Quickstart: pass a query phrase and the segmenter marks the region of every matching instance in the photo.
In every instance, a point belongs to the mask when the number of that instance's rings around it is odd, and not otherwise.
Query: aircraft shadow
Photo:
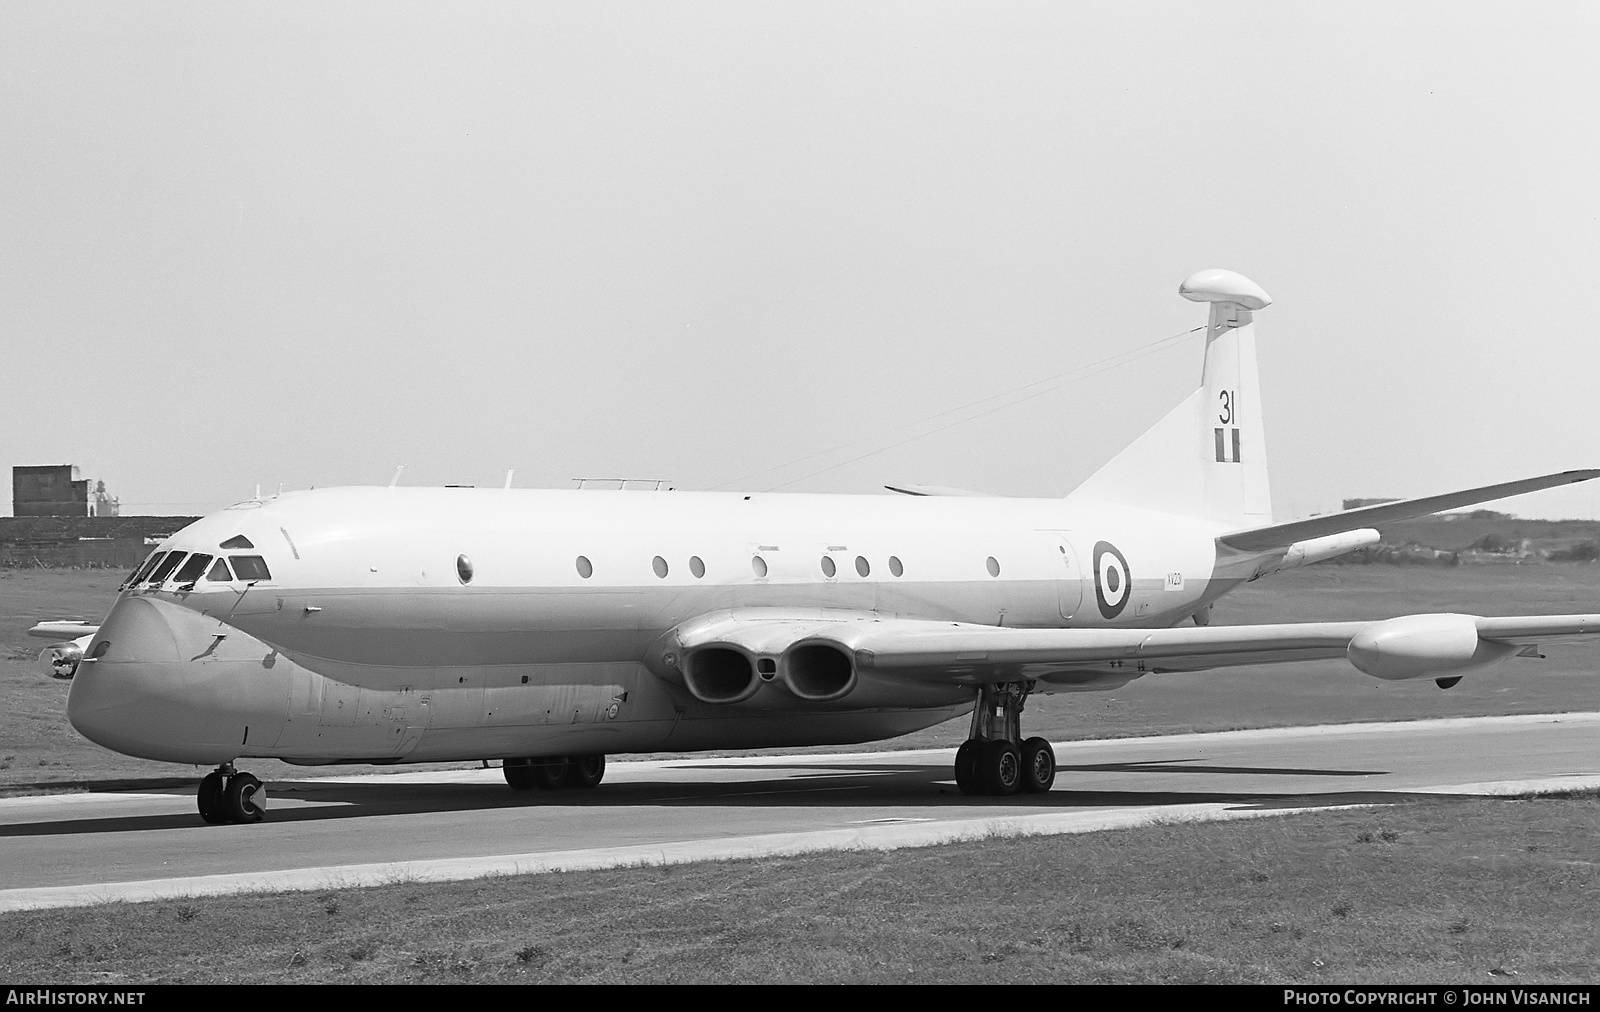
[[[843,766],[823,762],[783,764],[719,764],[714,770],[760,771],[772,775],[740,781],[704,782],[705,767],[693,767],[697,776],[671,780],[669,766],[660,779],[607,784],[593,791],[513,791],[501,784],[268,782],[268,822],[252,832],[275,826],[454,812],[557,809],[572,812],[674,808],[871,809],[889,818],[940,816],[992,816],[1014,811],[1018,816],[1083,809],[1119,809],[1219,803],[1244,811],[1399,802],[1439,796],[1379,788],[1320,790],[1304,787],[1230,789],[1221,784],[1181,789],[1155,782],[1140,790],[1137,781],[1170,773],[1262,776],[1381,777],[1389,771],[1261,767],[1209,766],[1189,760],[1060,766],[1055,789],[1043,795],[1023,794],[1003,798],[962,796],[952,782],[949,764],[860,763]],[[172,831],[240,832],[244,827],[205,825],[191,809],[180,813],[114,815],[0,825],[0,838]],[[1074,772],[1125,772],[1133,783],[1116,787],[1074,787]],[[192,803],[192,786],[164,792]]]

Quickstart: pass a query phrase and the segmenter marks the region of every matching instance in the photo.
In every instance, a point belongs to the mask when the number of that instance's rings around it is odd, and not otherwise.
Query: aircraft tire
[[[589,789],[597,787],[603,779],[606,763],[604,754],[571,756],[568,757],[566,785],[574,788]]]
[[[533,789],[537,786],[534,779],[533,770],[533,760],[525,758],[508,758],[503,761],[502,771],[507,784],[514,790],[524,791]]]
[[[1044,793],[1051,789],[1056,773],[1055,758],[1051,744],[1042,736],[1026,739],[1022,746],[1022,772],[1021,787],[1023,791],[1030,793]]]
[[[977,772],[977,759],[979,751],[985,743],[977,739],[969,739],[958,748],[954,763],[954,773],[957,786],[962,794],[971,796],[985,793]]]
[[[265,815],[266,793],[260,781],[250,774],[240,773],[229,778],[223,796],[223,805],[228,821],[238,823],[254,823],[262,821]]]
[[[531,782],[537,789],[546,790],[560,789],[567,786],[570,763],[567,756],[548,756],[528,759]]]
[[[1021,754],[1016,745],[1010,741],[997,740],[984,743],[976,759],[981,782],[986,789],[985,793],[994,796],[1007,796],[1017,792],[1023,778]]]
[[[220,824],[230,821],[224,807],[225,780],[220,772],[212,772],[201,780],[197,793],[197,807],[203,821],[210,824]]]

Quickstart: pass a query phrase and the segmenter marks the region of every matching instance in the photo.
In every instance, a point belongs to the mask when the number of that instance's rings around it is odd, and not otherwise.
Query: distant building
[[[96,481],[96,486],[89,505],[89,515],[101,517],[115,517],[120,515],[120,499],[109,495],[106,490],[105,481]]]
[[[46,466],[13,466],[13,512],[16,517],[89,516],[89,481],[78,479],[78,467],[71,465],[50,465]]]
[[[1342,509],[1347,510],[1401,501],[1397,498],[1362,498],[1344,499]]]

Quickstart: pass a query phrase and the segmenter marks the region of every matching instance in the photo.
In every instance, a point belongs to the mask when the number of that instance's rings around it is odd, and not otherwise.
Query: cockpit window
[[[226,549],[251,549],[255,547],[251,541],[243,535],[237,535],[221,543],[219,547]]]
[[[139,583],[165,558],[166,552],[158,550],[152,553],[146,560],[123,585],[124,589]]]
[[[213,556],[206,554],[197,553],[190,556],[188,560],[176,574],[174,578],[178,584],[192,584],[204,573]]]
[[[148,582],[158,586],[165,582],[167,578],[186,556],[186,552],[171,552],[161,564],[149,575]]]
[[[271,581],[270,573],[263,558],[259,556],[230,556],[232,567],[239,580],[247,582],[266,581]]]
[[[213,582],[230,582],[232,579],[232,575],[225,560],[218,558],[208,574],[205,576],[207,580]]]

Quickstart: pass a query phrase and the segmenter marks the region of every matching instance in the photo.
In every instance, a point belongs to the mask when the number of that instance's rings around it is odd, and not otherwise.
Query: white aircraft
[[[47,645],[38,656],[38,662],[41,668],[52,677],[60,679],[71,679],[99,626],[74,619],[42,620],[28,630],[29,635],[49,639],[70,638]]]
[[[1466,671],[1533,650],[1535,639],[1600,631],[1600,615],[1494,618],[1432,613],[1377,621],[1207,627],[1211,603],[1244,582],[1376,542],[1373,525],[1600,476],[1600,470],[1575,471],[1278,524],[1271,517],[1251,316],[1271,301],[1252,281],[1226,270],[1203,270],[1183,282],[1179,294],[1210,305],[1201,388],[1065,499],[1007,499],[920,488],[885,496],[380,487],[322,489],[242,502],[177,532],[133,574],[82,659],[68,699],[70,722],[91,741],[132,756],[217,767],[199,785],[199,814],[209,822],[260,820],[266,803],[259,779],[234,767],[240,758],[271,757],[298,764],[500,760],[512,788],[594,788],[607,754],[850,743],[895,737],[972,711],[970,737],[955,756],[955,782],[969,795],[1049,790],[1056,770],[1049,742],[1023,736],[1020,720],[1029,693],[1109,690],[1146,674],[1345,656],[1362,672],[1384,679],[1435,678],[1447,688]]]

